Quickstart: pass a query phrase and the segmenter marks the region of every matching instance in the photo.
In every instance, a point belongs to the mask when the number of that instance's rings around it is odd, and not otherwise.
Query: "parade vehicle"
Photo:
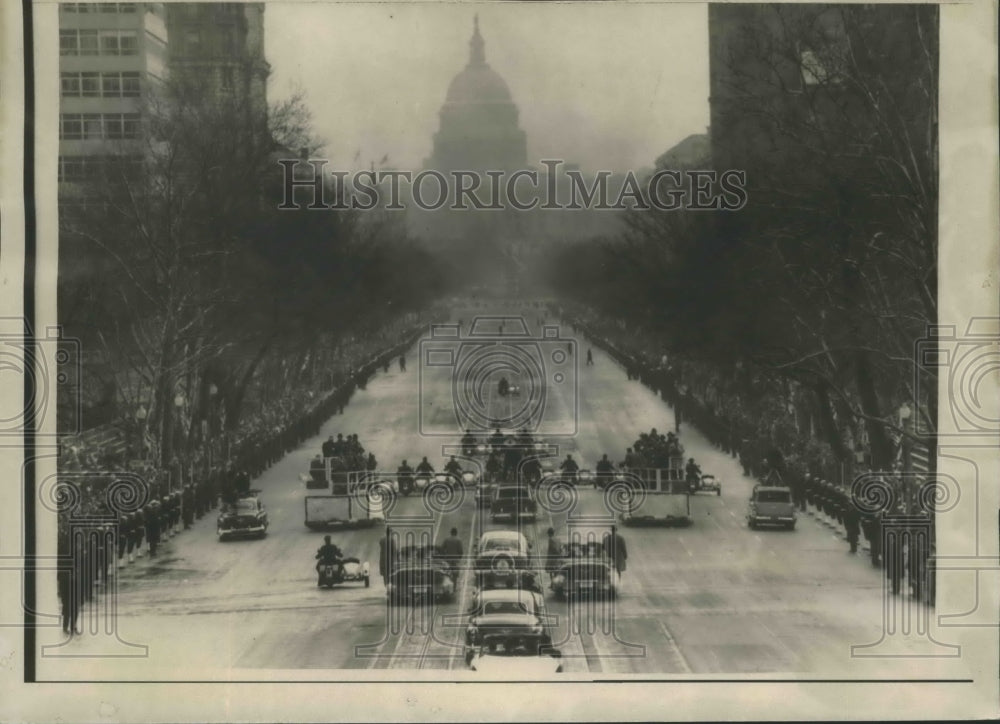
[[[217,522],[217,536],[220,541],[232,538],[253,537],[263,538],[266,534],[268,523],[268,517],[263,504],[258,497],[260,490],[253,489],[244,493],[234,501],[224,504]]]
[[[711,474],[702,474],[699,478],[689,481],[689,493],[694,494],[701,492],[714,492],[717,496],[721,495],[721,491],[722,485],[721,481]]]
[[[385,521],[385,511],[398,491],[394,480],[363,471],[353,471],[347,474],[347,482],[342,486],[338,484],[333,487],[334,493],[329,495],[308,495],[304,497],[305,525],[313,530],[325,530],[335,528],[372,526]]]
[[[358,559],[353,557],[347,557],[338,562],[321,562],[318,569],[318,587],[331,588],[335,585],[347,582],[363,582],[365,588],[370,587],[370,567],[368,562],[362,562]]]
[[[464,649],[466,663],[470,662],[486,637],[493,634],[509,636],[525,635],[539,638],[539,642],[545,645],[552,645],[552,621],[546,613],[543,594],[528,590],[514,589],[494,589],[480,592],[473,600],[469,610],[469,622],[466,629]]]
[[[629,526],[647,525],[652,526],[685,527],[691,525],[690,508],[690,486],[676,467],[664,468],[634,468],[623,471],[606,488],[606,495],[612,495],[611,503],[618,511],[618,516],[622,524]]]
[[[489,511],[490,519],[494,522],[501,518],[509,518],[515,521],[523,518],[533,520],[537,519],[537,504],[532,495],[530,488],[524,485],[508,484],[500,484],[494,489]]]
[[[479,574],[488,572],[500,575],[533,569],[531,551],[532,545],[522,533],[516,530],[502,529],[484,531],[477,543],[473,547],[473,567]]]
[[[386,589],[387,600],[390,605],[430,603],[435,602],[446,602],[454,600],[456,589],[456,571],[452,565],[438,557],[435,546],[428,544],[405,546],[395,551],[392,560],[391,570],[387,578]]]
[[[769,485],[758,485],[754,486],[749,501],[747,517],[748,527],[754,530],[761,526],[774,526],[783,527],[789,530],[794,530],[796,522],[796,513],[791,491],[788,487]]]
[[[473,648],[471,657],[467,657],[469,668],[473,671],[495,678],[513,677],[519,680],[528,680],[545,677],[562,672],[561,652],[555,648],[541,635],[517,635],[493,634],[484,636],[480,645]]]
[[[576,530],[563,548],[564,558],[552,572],[550,587],[556,596],[562,599],[579,598],[614,598],[618,595],[617,576],[613,562],[604,545],[604,537],[608,530]]]

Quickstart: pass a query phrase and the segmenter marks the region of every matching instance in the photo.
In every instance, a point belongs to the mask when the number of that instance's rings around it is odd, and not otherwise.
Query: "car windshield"
[[[757,501],[767,503],[786,503],[790,501],[790,495],[788,491],[774,490],[757,491]]]
[[[519,488],[498,488],[498,497],[505,498],[528,497],[527,492],[522,490]]]
[[[483,607],[483,613],[487,615],[496,614],[525,614],[530,613],[527,603],[522,601],[487,601]]]
[[[257,507],[256,505],[256,501],[252,500],[240,500],[236,502],[234,508],[239,512],[256,512]]]
[[[488,551],[500,550],[509,551],[518,550],[520,547],[516,539],[508,538],[491,538],[486,540],[483,546],[483,550]]]

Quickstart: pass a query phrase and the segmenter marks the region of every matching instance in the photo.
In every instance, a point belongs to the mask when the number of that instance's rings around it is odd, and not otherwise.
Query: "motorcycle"
[[[318,587],[331,588],[335,585],[346,582],[363,581],[365,588],[370,587],[370,575],[369,564],[353,557],[349,557],[338,561],[324,561],[320,563],[318,570]]]

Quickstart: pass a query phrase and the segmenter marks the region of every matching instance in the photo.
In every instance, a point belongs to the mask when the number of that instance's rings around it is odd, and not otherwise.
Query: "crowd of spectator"
[[[934,589],[933,567],[927,563],[935,552],[934,517],[912,476],[893,471],[854,470],[849,480],[827,446],[797,429],[781,385],[745,370],[741,380],[706,365],[663,353],[624,326],[588,310],[562,311],[574,325],[625,367],[628,376],[654,389],[674,408],[679,433],[682,420],[695,426],[715,447],[739,459],[746,476],[788,486],[799,509],[810,513],[845,537],[852,553],[856,553],[864,540],[872,565],[884,570],[891,592],[899,593],[904,579],[914,597],[933,603]],[[667,438],[653,431],[640,437],[626,455],[640,464],[640,450],[666,451]]]
[[[301,389],[289,390],[287,396],[249,409],[228,436],[227,445],[202,446],[188,452],[183,459],[178,453],[166,467],[152,460],[130,461],[120,441],[112,440],[92,449],[76,440],[64,446],[59,462],[58,488],[47,492],[58,513],[58,554],[61,561],[57,575],[64,631],[71,634],[79,629],[80,609],[104,591],[115,570],[146,556],[156,556],[161,542],[182,532],[211,511],[249,490],[253,480],[303,441],[319,434],[323,422],[344,409],[355,389],[364,388],[371,376],[408,348],[425,325],[417,323],[399,331],[381,350],[373,346],[387,334],[375,335],[367,342],[350,345],[342,368],[325,377],[333,386],[327,390]]]

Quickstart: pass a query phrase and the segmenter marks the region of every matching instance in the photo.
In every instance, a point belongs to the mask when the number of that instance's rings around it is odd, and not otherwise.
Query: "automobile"
[[[233,501],[223,506],[217,521],[217,536],[220,541],[231,538],[250,537],[265,537],[268,525],[268,517],[263,504],[258,497],[259,490],[252,490]]]
[[[703,474],[696,482],[692,482],[689,488],[689,493],[694,494],[700,492],[714,492],[717,496],[721,495],[721,489],[722,485],[721,481],[711,474]]]
[[[617,575],[613,563],[604,549],[602,538],[585,540],[575,539],[564,546],[565,557],[552,572],[550,588],[558,598],[566,599],[578,597],[591,598],[604,597],[613,598],[617,596]]]
[[[512,677],[522,680],[543,677],[562,672],[561,652],[547,643],[542,635],[513,635],[496,634],[483,636],[482,643],[473,649],[472,656],[467,658],[470,670],[497,678]]]
[[[453,601],[456,593],[456,573],[450,564],[434,557],[434,546],[407,546],[396,553],[392,568],[386,582],[386,593],[388,602],[392,605]]]
[[[476,571],[494,571],[499,572],[531,569],[531,544],[520,531],[505,529],[496,529],[484,532],[477,543],[473,546],[474,567]]]
[[[537,516],[537,504],[527,486],[511,484],[499,484],[494,489],[489,511],[490,519],[495,521],[502,517],[509,518],[516,521],[520,518],[536,520]]]
[[[782,486],[757,485],[753,488],[749,501],[747,519],[749,528],[756,529],[761,526],[780,526],[792,531],[795,527],[796,515],[791,490]]]
[[[486,636],[493,634],[512,636],[525,635],[539,637],[539,643],[550,645],[552,641],[552,624],[545,610],[544,598],[541,593],[518,589],[494,589],[480,592],[472,600],[469,610],[469,622],[466,629],[464,650],[466,663],[470,662]]]

